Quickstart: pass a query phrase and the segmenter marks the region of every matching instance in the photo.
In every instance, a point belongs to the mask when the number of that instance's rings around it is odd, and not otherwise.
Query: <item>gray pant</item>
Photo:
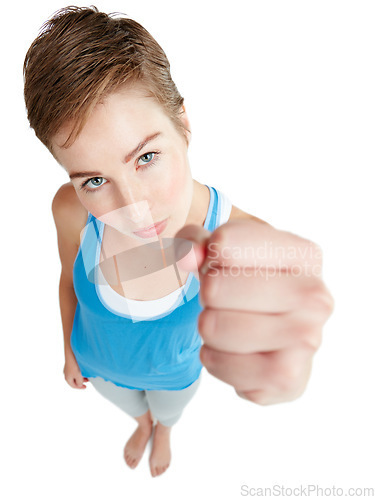
[[[146,413],[149,408],[153,417],[163,425],[168,426],[174,425],[179,419],[185,407],[192,398],[197,390],[201,379],[202,373],[199,377],[193,384],[182,390],[136,390],[118,386],[100,377],[88,377],[90,382],[94,387],[102,396],[133,417],[138,417]]]

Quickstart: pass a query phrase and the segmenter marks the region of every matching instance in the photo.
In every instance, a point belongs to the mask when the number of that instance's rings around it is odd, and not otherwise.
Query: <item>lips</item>
[[[139,230],[138,231],[134,231],[134,234],[143,238],[151,237],[161,233],[165,228],[168,222],[168,218],[155,224]]]
[[[153,224],[147,227],[141,229],[138,231],[145,231],[157,226],[158,225],[162,222],[162,221],[155,224]]]

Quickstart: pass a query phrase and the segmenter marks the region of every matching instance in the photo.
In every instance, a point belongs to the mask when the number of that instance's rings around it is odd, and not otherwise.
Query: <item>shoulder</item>
[[[80,240],[80,234],[86,223],[87,222],[88,212],[79,201],[72,183],[69,182],[62,185],[57,191],[53,198],[51,208],[57,229],[63,229],[64,233],[68,233],[69,237],[73,241],[79,246]]]
[[[267,222],[252,215],[247,213],[239,208],[233,205],[232,206],[230,216],[228,220],[241,219],[246,219],[270,225]]]

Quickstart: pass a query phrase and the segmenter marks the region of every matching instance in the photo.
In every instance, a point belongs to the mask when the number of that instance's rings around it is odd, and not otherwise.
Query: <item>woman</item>
[[[187,157],[190,129],[182,98],[171,77],[167,58],[161,48],[144,28],[130,19],[113,19],[96,8],[70,7],[60,10],[47,22],[27,53],[24,64],[25,98],[29,121],[37,136],[67,172],[71,180],[57,191],[52,204],[62,268],[60,283],[60,303],[65,345],[65,378],[73,388],[83,388],[88,380],[105,397],[137,420],[138,427],[126,444],[124,451],[125,462],[132,468],[137,466],[149,439],[153,435],[150,465],[152,477],[162,474],[170,465],[170,431],[197,390],[203,363],[211,374],[233,386],[239,396],[262,405],[291,401],[303,393],[310,375],[312,359],[321,342],[322,326],[333,311],[333,299],[322,280],[320,248],[312,242],[285,231],[281,231],[233,206],[224,194],[192,179]],[[190,246],[181,253],[189,265],[179,268],[179,247],[175,255],[172,247],[177,233]],[[265,250],[265,255],[254,258],[247,250]],[[280,250],[286,256],[276,261],[272,248]],[[209,256],[211,244],[215,244],[220,250]],[[202,272],[214,262],[214,274]],[[200,277],[202,286],[203,306],[199,301]],[[191,254],[191,240],[198,244]],[[191,265],[194,256],[198,266]]]
[[[152,434],[153,440],[150,462],[151,476],[161,475],[171,463],[170,431],[197,390],[202,366],[199,359],[201,341],[197,327],[198,316],[202,309],[198,296],[199,282],[195,273],[179,272],[165,246],[184,225],[197,224],[211,231],[232,217],[243,214],[222,193],[191,178],[187,154],[190,137],[189,124],[182,98],[171,78],[168,61],[162,49],[144,28],[131,19],[114,19],[94,8],[68,7],[59,11],[47,22],[27,53],[24,66],[26,103],[29,121],[37,136],[67,172],[71,181],[61,187],[55,195],[52,206],[62,267],[59,292],[65,349],[65,379],[71,387],[83,389],[87,380],[104,396],[137,420],[138,427],[126,444],[123,457],[130,468],[136,467]]]

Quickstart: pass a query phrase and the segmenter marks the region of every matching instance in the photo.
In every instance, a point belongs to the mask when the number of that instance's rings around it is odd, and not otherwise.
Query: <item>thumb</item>
[[[202,265],[205,260],[207,251],[207,244],[212,233],[201,226],[191,224],[185,226],[176,233],[174,246],[176,261],[179,267],[187,271],[194,271],[198,272],[198,270]]]
[[[85,381],[81,374],[79,374],[74,380],[76,384],[77,387],[81,389],[85,389],[87,387],[82,383]]]

